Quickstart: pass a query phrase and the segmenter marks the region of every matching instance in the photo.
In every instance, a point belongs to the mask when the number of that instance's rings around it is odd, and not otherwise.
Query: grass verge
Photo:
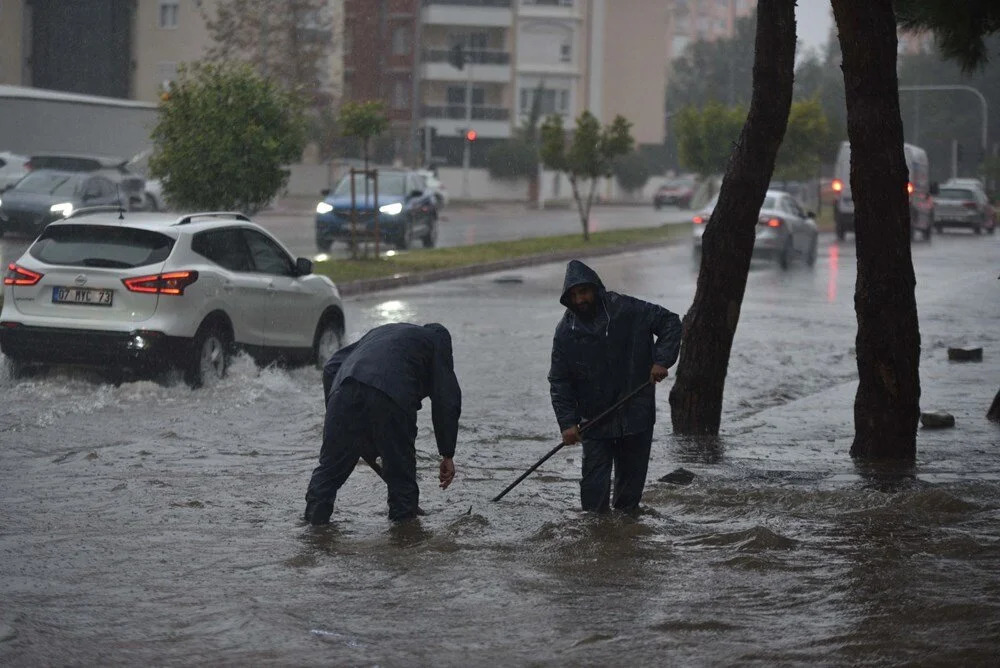
[[[414,250],[386,257],[363,259],[337,259],[315,263],[314,272],[328,276],[339,285],[357,281],[413,274],[487,264],[519,258],[542,257],[558,253],[637,246],[647,243],[651,244],[689,237],[691,232],[689,224],[672,224],[651,228],[635,228],[592,233],[588,242],[579,234],[543,237],[456,247]]]

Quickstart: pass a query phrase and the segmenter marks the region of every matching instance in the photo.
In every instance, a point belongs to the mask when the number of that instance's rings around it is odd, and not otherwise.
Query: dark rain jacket
[[[349,378],[378,389],[404,410],[415,414],[421,407],[422,399],[430,397],[432,406],[432,419],[438,450],[442,457],[453,457],[456,447],[458,424],[461,411],[461,391],[454,371],[451,338],[447,328],[435,323],[422,326],[405,323],[393,323],[374,328],[357,341],[334,354],[324,366],[324,389],[327,402],[333,391]]]
[[[559,426],[563,430],[596,417],[648,380],[653,363],[669,368],[677,360],[681,338],[681,321],[677,315],[655,304],[606,290],[596,272],[578,260],[568,262],[560,303],[568,307],[555,330],[549,376],[551,400]],[[651,385],[627,402],[622,408],[587,430],[587,439],[609,439],[650,430],[655,422],[655,388]],[[596,317],[589,321],[582,320],[570,309],[569,290],[580,284],[593,284],[597,291]]]

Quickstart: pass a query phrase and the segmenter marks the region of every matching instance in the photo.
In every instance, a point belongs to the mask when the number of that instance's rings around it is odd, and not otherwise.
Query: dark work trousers
[[[419,490],[416,480],[415,440],[417,432],[416,413],[404,410],[384,393],[368,385],[349,379],[332,393],[327,406],[323,442],[318,465],[313,472],[306,496],[307,503],[306,518],[316,524],[328,520],[336,499],[337,492],[351,474],[360,456],[372,461],[377,455],[381,456],[383,473],[388,489],[389,519],[400,520],[415,517],[418,506]]]
[[[611,501],[611,487],[612,467],[614,471],[614,493],[613,508],[631,510],[638,508],[646,479],[653,431],[651,430],[612,439],[584,439],[583,446],[582,478],[580,483],[582,508],[586,511],[607,512]]]

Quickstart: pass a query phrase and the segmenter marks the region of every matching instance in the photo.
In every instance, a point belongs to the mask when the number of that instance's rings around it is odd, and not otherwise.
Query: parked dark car
[[[671,181],[658,188],[654,195],[653,204],[655,209],[659,209],[663,206],[672,205],[682,208],[689,208],[694,192],[696,185],[694,179],[678,179],[680,180]]]
[[[349,244],[375,239],[376,207],[379,239],[402,249],[409,248],[416,239],[420,239],[424,247],[434,247],[437,237],[437,213],[433,193],[427,186],[422,176],[411,170],[387,170],[378,170],[378,200],[374,199],[375,183],[361,174],[354,174],[355,222],[352,232],[352,219],[351,176],[346,175],[332,192],[327,193],[316,209],[316,241],[318,250],[327,252],[335,239]]]
[[[131,192],[126,182],[129,177],[115,170],[85,171],[66,171],[50,169],[37,169],[30,172],[13,186],[0,195],[0,236],[9,231],[20,231],[34,236],[40,233],[50,222],[65,218],[80,208],[107,205],[128,209],[137,203],[136,195]]]

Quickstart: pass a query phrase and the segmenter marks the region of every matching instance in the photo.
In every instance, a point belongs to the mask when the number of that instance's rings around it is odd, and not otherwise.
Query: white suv
[[[0,318],[0,348],[16,368],[28,363],[77,364],[141,373],[173,366],[184,370],[186,382],[196,387],[224,376],[229,355],[237,348],[246,350],[259,362],[322,363],[341,346],[344,332],[343,306],[336,286],[325,276],[312,274],[312,263],[306,258],[294,259],[274,237],[240,213],[217,212],[176,215],[142,212],[122,212],[109,207],[80,210],[67,219],[49,225],[16,263],[9,264],[4,279],[4,303]]]

